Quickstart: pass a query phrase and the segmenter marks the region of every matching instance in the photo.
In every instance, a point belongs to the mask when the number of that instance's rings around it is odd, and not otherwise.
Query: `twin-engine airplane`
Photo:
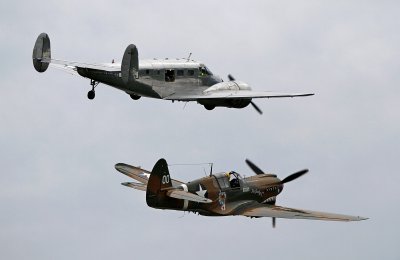
[[[175,101],[196,101],[210,111],[216,107],[243,108],[251,104],[262,115],[262,111],[253,103],[252,98],[271,98],[288,97],[309,96],[314,94],[308,93],[279,93],[263,91],[252,91],[249,85],[243,82],[235,80],[232,75],[228,75],[229,81],[224,81],[219,77],[214,75],[203,63],[189,59],[167,59],[139,60],[138,50],[136,46],[132,44],[127,47],[124,53],[121,64],[115,63],[91,64],[59,60],[51,58],[50,38],[46,33],[42,33],[38,37],[34,46],[32,58],[35,69],[39,72],[45,72],[50,64],[55,67],[90,79],[90,84],[92,88],[87,95],[89,99],[94,99],[96,86],[101,83],[117,88],[127,93],[134,100],[144,97]]]
[[[194,212],[206,216],[221,216],[240,215],[248,217],[272,217],[273,228],[275,225],[275,218],[304,219],[334,221],[358,221],[368,219],[362,217],[320,212],[276,206],[275,204],[277,195],[281,193],[285,184],[307,173],[307,169],[295,173],[281,180],[275,175],[265,173],[250,161],[245,161],[256,174],[255,176],[243,178],[237,173],[233,171],[226,173],[211,174],[209,176],[186,183],[177,180],[171,179],[169,172],[167,163],[165,159],[160,159],[155,165],[151,172],[140,168],[121,163],[116,164],[115,168],[120,172],[138,181],[139,182],[126,182],[121,184],[135,189],[146,191],[146,201],[148,206],[159,209],[164,209]]]

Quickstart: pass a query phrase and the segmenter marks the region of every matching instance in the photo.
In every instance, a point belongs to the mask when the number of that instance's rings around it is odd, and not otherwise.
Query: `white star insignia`
[[[205,192],[206,194],[207,190],[203,190],[200,184],[199,185],[199,191],[196,191],[197,195],[202,196],[200,197],[205,197]]]

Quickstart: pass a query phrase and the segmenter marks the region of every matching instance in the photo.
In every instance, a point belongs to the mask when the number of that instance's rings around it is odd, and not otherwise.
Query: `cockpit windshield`
[[[205,75],[213,75],[213,73],[205,66],[203,66],[199,68],[200,72],[200,75],[204,76]]]
[[[234,171],[232,171],[231,170],[230,175],[232,175],[238,179],[243,179],[241,175],[238,173]]]
[[[220,187],[220,188],[224,189],[229,188],[236,188],[240,187],[240,183],[243,183],[243,179],[239,173],[232,171],[230,172],[222,173],[218,173],[214,175],[217,180]]]

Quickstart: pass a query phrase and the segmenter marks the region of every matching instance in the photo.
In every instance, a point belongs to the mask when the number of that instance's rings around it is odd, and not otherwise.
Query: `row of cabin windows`
[[[185,76],[186,73],[186,76],[194,76],[195,72],[194,70],[190,69],[188,70],[176,70],[176,76]],[[153,75],[157,76],[161,75],[161,70],[153,70],[147,69],[139,72],[141,73],[139,74],[144,75]],[[165,73],[167,73],[167,71],[170,73],[174,73],[175,70],[169,70],[165,70]]]

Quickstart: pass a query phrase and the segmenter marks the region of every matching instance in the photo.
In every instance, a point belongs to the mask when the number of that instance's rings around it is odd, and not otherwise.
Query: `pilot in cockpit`
[[[239,178],[238,180],[237,173],[233,171],[232,171],[228,173],[227,174],[229,179],[230,187],[233,188],[240,187]]]

